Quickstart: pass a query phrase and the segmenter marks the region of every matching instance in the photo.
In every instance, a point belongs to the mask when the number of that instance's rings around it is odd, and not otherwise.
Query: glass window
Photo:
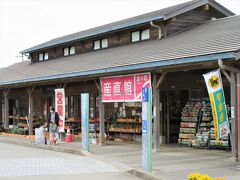
[[[100,45],[100,40],[96,40],[98,41],[94,41],[94,50],[97,50],[101,48]]]
[[[134,32],[132,32],[131,35],[131,41],[134,42],[140,41],[140,32],[138,31]]]
[[[75,46],[72,46],[70,49],[70,55],[76,54],[75,53]]]
[[[150,33],[149,29],[145,29],[147,30],[143,30],[141,34],[141,40],[145,40],[150,39]]]
[[[39,61],[43,61],[44,59],[43,53],[40,53],[39,56]]]
[[[68,56],[69,54],[69,48],[64,48],[64,56]]]
[[[108,39],[102,39],[102,48],[107,48],[108,46]]]
[[[44,54],[44,60],[48,60],[48,52],[47,52],[45,53]]]

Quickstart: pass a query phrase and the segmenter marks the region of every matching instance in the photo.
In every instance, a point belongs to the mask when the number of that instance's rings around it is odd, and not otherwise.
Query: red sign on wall
[[[119,76],[107,77],[101,78],[101,84],[102,98],[103,102],[126,102],[141,101],[142,99],[142,87],[151,87],[151,77],[150,73],[144,73],[140,74],[136,74],[123,76]]]

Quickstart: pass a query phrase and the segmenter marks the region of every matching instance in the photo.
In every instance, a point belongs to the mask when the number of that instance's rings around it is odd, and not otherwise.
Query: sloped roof
[[[142,42],[115,48],[109,48],[109,49],[72,56],[37,63],[29,64],[29,61],[17,63],[9,67],[0,69],[0,85],[12,84],[26,82],[31,82],[50,79],[57,79],[63,77],[72,77],[82,75],[95,75],[99,72],[103,73],[115,68],[132,66],[150,63],[154,66],[162,66],[171,64],[172,66],[179,58],[200,57],[206,55],[212,55],[220,53],[235,52],[240,50],[240,35],[239,31],[240,27],[240,16],[234,16],[207,22],[165,39]]]
[[[73,42],[79,40],[99,35],[110,32],[115,31],[137,25],[147,23],[154,20],[166,20],[183,13],[201,6],[206,4],[210,4],[213,7],[227,16],[235,15],[232,12],[213,0],[194,0],[188,2],[173,6],[159,10],[144,14],[134,17],[119,21],[101,26],[82,31],[68,35],[57,38],[51,40],[33,47],[27,49],[20,52],[21,53],[27,53],[31,52],[45,48],[54,46],[69,42]]]

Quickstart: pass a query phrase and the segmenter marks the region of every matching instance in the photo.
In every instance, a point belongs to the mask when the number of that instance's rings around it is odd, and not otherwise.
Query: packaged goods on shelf
[[[187,138],[193,139],[195,136],[195,134],[189,134],[183,133],[179,133],[179,138],[184,138],[189,139]]]
[[[227,147],[228,145],[228,141],[222,141],[210,140],[210,145],[215,146],[222,146]]]
[[[117,122],[127,122],[132,123],[136,122],[136,119],[126,118],[121,118],[117,119]]]
[[[204,123],[200,123],[200,126],[205,127],[205,126],[210,127],[211,124],[209,123],[202,122]]]
[[[180,128],[180,132],[183,133],[196,133],[196,128]]]
[[[187,102],[181,114],[182,115],[181,117],[180,130],[178,142],[179,144],[192,145],[192,141],[195,137],[197,130],[197,126],[199,119],[199,115],[201,107],[201,102],[197,101],[192,99],[192,101]]]
[[[193,146],[196,147],[206,147],[208,146],[209,132],[199,132],[201,133],[197,133],[196,136],[195,140],[193,142]]]
[[[181,117],[182,122],[198,122],[198,117]]]
[[[192,127],[196,128],[197,124],[198,123],[193,123],[181,122],[180,126],[183,127]]]
[[[192,144],[192,140],[194,139],[181,139],[183,140],[179,139],[178,142],[179,144],[190,145]]]

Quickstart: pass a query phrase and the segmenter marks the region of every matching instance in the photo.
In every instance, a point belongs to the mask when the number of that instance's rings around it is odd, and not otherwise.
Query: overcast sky
[[[44,42],[54,38],[90,28],[120,20],[141,14],[160,9],[177,4],[189,1],[190,0],[0,0],[0,67],[5,67],[17,62],[20,62],[22,59],[18,57],[20,51],[33,46]],[[215,0],[232,11],[236,14],[240,14],[240,0]]]

